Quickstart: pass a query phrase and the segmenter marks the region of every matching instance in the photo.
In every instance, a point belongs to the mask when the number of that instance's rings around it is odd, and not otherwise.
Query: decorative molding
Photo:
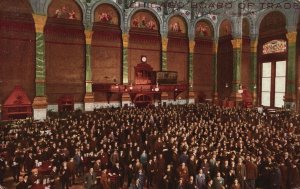
[[[34,109],[42,109],[47,108],[47,103],[48,105],[47,101],[47,97],[43,96],[39,97],[40,96],[36,96],[34,99],[32,106]]]
[[[90,46],[92,39],[93,31],[87,30],[84,31],[85,35],[86,44],[89,44]]]
[[[167,37],[162,37],[162,49],[163,51],[167,51],[168,39]]]
[[[37,33],[42,33],[44,32],[44,28],[46,24],[47,18],[47,16],[40,15],[34,14],[32,14],[34,21],[35,25],[35,29]]]
[[[35,83],[45,83],[45,80],[43,79],[37,79],[36,78]]]
[[[289,44],[290,43],[296,43],[297,37],[297,32],[290,32],[286,34],[286,36]]]
[[[217,54],[218,50],[218,41],[214,41],[213,44],[213,53],[216,54]]]
[[[234,49],[241,48],[242,44],[242,39],[240,38],[235,39],[231,40],[231,41],[233,48]]]
[[[258,39],[257,41],[257,39],[252,39],[254,40],[251,40],[250,48],[251,46],[251,52],[257,52]]]
[[[123,47],[128,48],[129,40],[129,35],[127,33],[123,33],[122,36],[123,43]]]
[[[189,51],[190,53],[194,53],[195,43],[195,41],[194,40],[190,40],[189,43]]]

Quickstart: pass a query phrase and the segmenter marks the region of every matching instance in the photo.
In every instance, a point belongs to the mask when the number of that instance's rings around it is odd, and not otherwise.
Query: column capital
[[[190,53],[194,53],[195,41],[194,40],[190,40],[189,43],[189,51]]]
[[[232,40],[231,41],[233,48],[234,49],[241,48],[242,44],[242,39],[241,38],[237,38]]]
[[[289,43],[296,43],[297,36],[297,32],[295,31],[291,32],[288,32],[286,35],[288,42]]]
[[[162,49],[163,51],[167,51],[168,39],[168,37],[162,37]]]
[[[93,31],[89,30],[86,30],[84,31],[85,35],[86,44],[90,45],[92,40]]]
[[[213,53],[216,54],[217,54],[218,50],[218,41],[213,41]]]
[[[128,48],[129,40],[129,35],[127,33],[123,33],[122,35],[123,47]]]
[[[47,16],[35,14],[32,14],[34,20],[35,26],[35,31],[38,33],[42,33],[44,32],[44,28],[46,24]]]
[[[250,45],[251,51],[252,52],[257,52],[258,39],[257,41],[257,39],[251,39]]]

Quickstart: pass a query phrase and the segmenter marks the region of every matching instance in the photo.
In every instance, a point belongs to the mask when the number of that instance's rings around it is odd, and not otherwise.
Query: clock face
[[[146,56],[142,56],[141,59],[141,60],[144,64],[147,60],[147,57]]]

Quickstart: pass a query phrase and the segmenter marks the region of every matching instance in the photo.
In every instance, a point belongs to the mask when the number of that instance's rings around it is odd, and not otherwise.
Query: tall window
[[[262,65],[262,78],[261,99],[261,103],[263,106],[276,107],[283,107],[284,105],[284,99],[286,84],[286,61],[275,61],[273,62],[264,62]]]
[[[271,62],[265,62],[267,63],[263,63],[262,68],[262,84],[261,101],[263,106],[270,106],[271,104],[270,100],[271,98],[271,75],[272,66]]]
[[[277,55],[273,57],[273,54],[281,54],[286,52],[286,40],[273,40],[268,42],[263,45],[262,54],[269,57],[267,62],[262,62],[261,87],[261,105],[271,107],[284,107],[284,98],[286,86],[286,60],[280,61],[275,57],[280,57]]]
[[[276,67],[275,84],[275,96],[274,101],[275,99],[274,106],[277,107],[283,107],[284,105],[284,98],[286,82],[286,61],[277,61],[276,63]]]

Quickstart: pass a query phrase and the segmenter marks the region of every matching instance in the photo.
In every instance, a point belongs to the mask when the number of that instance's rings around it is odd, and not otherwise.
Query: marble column
[[[249,87],[251,94],[252,92],[253,104],[254,106],[257,105],[257,46],[258,42],[257,38],[253,38],[252,40],[251,38],[250,49],[250,77]]]
[[[85,71],[85,92],[84,103],[84,107],[85,111],[93,111],[94,109],[94,95],[92,89],[92,78],[91,59],[91,43],[92,39],[93,31],[89,30],[86,30],[84,31],[85,35],[85,43],[86,41],[85,48],[85,55],[86,53],[85,66],[86,70]]]
[[[128,74],[129,69],[128,66],[128,51],[129,39],[129,35],[127,33],[123,33],[122,36],[123,47],[122,68],[122,73],[123,77],[122,82],[124,84],[128,84],[128,79],[129,81]],[[123,93],[122,96],[121,103],[121,107],[122,107],[126,105],[130,106],[132,104],[131,101],[130,95],[127,93]]]
[[[45,92],[45,81],[46,77],[45,70],[46,72],[45,57],[45,47],[44,32],[44,28],[46,23],[47,17],[42,15],[32,14],[35,23],[36,39],[36,55],[35,78],[36,92],[34,100],[32,105],[33,109],[33,119],[36,120],[42,120],[46,119],[47,113],[47,98]]]
[[[231,40],[233,48],[233,78],[232,85],[231,100],[235,101],[237,105],[241,100],[242,102],[242,97],[241,93],[239,93],[240,86],[242,85],[241,82],[241,65],[242,59],[241,54],[242,40],[241,38],[238,38]]]
[[[162,37],[162,63],[161,67],[162,71],[167,71],[167,52],[168,38],[166,37]]]
[[[188,76],[189,81],[188,83],[189,87],[188,85],[189,90],[187,91],[189,91],[188,96],[188,104],[194,104],[195,102],[195,95],[193,89],[193,66],[194,54],[195,42],[194,40],[190,40],[189,43],[189,60],[188,69],[189,67]]]
[[[217,60],[218,46],[218,42],[217,40],[213,42],[213,52],[212,57],[213,55],[212,60],[212,67],[213,71],[212,72],[213,76],[212,74],[213,82],[213,87],[212,92],[213,90],[212,98],[214,102],[217,102],[218,100],[218,79],[217,75],[218,77],[217,70]]]
[[[296,46],[297,32],[293,31],[292,32],[288,32],[286,35],[288,43],[288,47],[287,52],[288,50],[287,69],[286,87],[285,100],[285,106],[288,108],[295,109],[296,101],[296,91],[297,93],[296,86],[296,68],[297,70],[296,63]]]
[[[123,77],[122,82],[124,84],[128,84],[128,70],[129,72],[128,63],[128,51],[129,39],[129,35],[127,33],[123,33],[122,35],[123,49],[122,61],[123,61],[122,67],[123,73],[122,72]]]

